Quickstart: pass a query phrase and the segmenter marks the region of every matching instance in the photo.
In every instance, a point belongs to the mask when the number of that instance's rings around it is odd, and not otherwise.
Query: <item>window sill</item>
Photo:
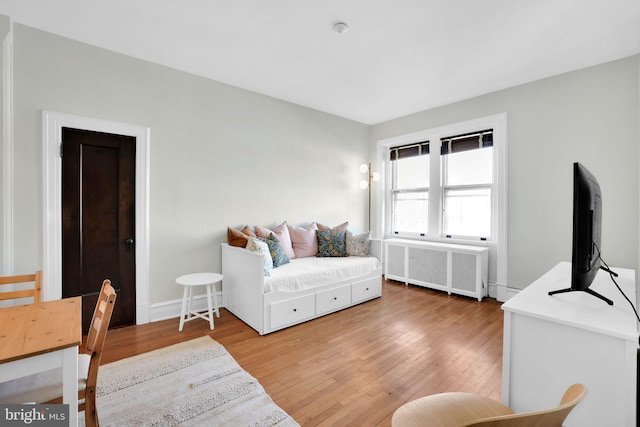
[[[490,240],[478,240],[454,238],[448,238],[425,236],[419,236],[408,234],[385,234],[383,239],[398,239],[422,241],[428,242],[445,243],[465,245],[483,247],[497,247],[497,242]]]

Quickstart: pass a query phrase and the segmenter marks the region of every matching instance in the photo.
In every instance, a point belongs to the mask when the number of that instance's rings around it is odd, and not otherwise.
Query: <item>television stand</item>
[[[568,288],[564,289],[558,290],[548,292],[548,295],[552,295],[561,293],[572,292],[581,292],[579,291],[585,292],[598,298],[604,301],[609,305],[613,305],[613,301],[592,290],[589,288],[583,290]]]
[[[502,403],[516,412],[534,411],[555,406],[568,386],[577,382],[584,384],[588,390],[587,398],[573,409],[562,425],[569,427],[636,426],[636,416],[638,336],[638,323],[632,308],[612,283],[608,273],[598,271],[590,288],[610,298],[614,303],[613,308],[582,292],[565,296],[548,297],[548,291],[571,286],[571,263],[559,264],[503,304],[504,318],[502,380]],[[631,301],[636,301],[635,274],[633,270],[611,266],[619,275],[618,284]]]
[[[557,290],[548,292],[548,295],[552,295],[562,293],[578,291],[582,291],[592,295],[604,301],[609,305],[614,305],[612,301],[598,293],[589,288],[583,290],[579,289],[568,288],[566,289]],[[612,270],[600,264],[599,269],[604,271],[615,277],[619,275]]]
[[[614,277],[618,277],[618,274],[613,271],[610,269],[601,265],[599,268],[614,276]]]

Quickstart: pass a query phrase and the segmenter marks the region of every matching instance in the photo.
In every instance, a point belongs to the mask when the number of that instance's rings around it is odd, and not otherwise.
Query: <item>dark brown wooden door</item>
[[[83,334],[87,332],[103,280],[109,278],[118,294],[111,321],[111,327],[135,324],[135,210],[135,138],[91,131],[63,128],[62,135],[62,285],[63,297],[82,296],[83,318]]]

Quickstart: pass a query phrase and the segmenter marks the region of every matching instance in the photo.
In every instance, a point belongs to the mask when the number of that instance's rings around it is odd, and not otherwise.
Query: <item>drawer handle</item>
[[[296,312],[297,310],[297,308],[294,308],[293,311]]]
[[[337,297],[334,297],[334,300],[337,300]]]

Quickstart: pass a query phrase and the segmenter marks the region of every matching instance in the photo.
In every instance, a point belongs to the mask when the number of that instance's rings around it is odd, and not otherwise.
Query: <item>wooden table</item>
[[[63,376],[63,403],[69,404],[69,425],[76,427],[78,412],[78,348],[82,341],[81,320],[81,297],[76,297],[39,303],[4,308],[0,308],[0,383],[62,366]]]

